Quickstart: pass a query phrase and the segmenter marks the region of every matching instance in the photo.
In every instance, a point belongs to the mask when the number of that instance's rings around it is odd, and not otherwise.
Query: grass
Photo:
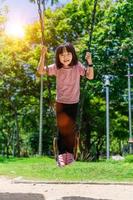
[[[47,181],[73,181],[96,182],[94,181],[101,182],[133,182],[133,156],[128,156],[124,159],[126,160],[118,161],[110,160],[106,161],[92,162],[78,162],[78,161],[71,165],[61,168],[57,167],[54,159],[49,157],[42,157],[20,158],[8,158],[10,159],[0,157],[0,176],[5,176],[13,178],[21,176],[24,179],[30,180]]]

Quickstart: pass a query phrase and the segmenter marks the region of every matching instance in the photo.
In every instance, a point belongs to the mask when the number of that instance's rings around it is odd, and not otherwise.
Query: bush
[[[132,163],[133,163],[133,155],[127,155],[125,158],[125,162]]]

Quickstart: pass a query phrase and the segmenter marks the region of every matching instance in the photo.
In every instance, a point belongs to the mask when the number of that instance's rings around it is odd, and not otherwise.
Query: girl
[[[44,62],[46,50],[43,46],[42,50],[40,60],[38,68],[38,73],[41,75],[46,73],[50,76],[56,76],[56,112],[57,126],[59,131],[57,141],[58,153],[57,158],[57,162],[59,166],[64,166],[73,162],[76,158],[77,148],[76,144],[77,140],[77,134],[78,132],[76,128],[76,118],[78,106],[80,95],[80,77],[85,76],[90,80],[94,78],[94,73],[91,55],[88,51],[85,58],[86,58],[88,65],[87,69],[79,62],[74,48],[71,43],[67,43],[57,47],[56,52],[55,59],[55,63],[47,67],[44,67]]]

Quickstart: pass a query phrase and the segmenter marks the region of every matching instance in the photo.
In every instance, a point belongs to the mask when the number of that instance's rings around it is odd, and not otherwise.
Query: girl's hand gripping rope
[[[94,72],[92,60],[91,53],[89,52],[87,52],[85,58],[87,60],[88,66],[86,70],[86,77],[91,80],[92,79],[94,78]]]
[[[45,56],[47,52],[47,48],[44,46],[42,46],[40,60],[38,66],[37,71],[39,75],[42,75],[46,73],[46,70],[44,66],[45,64]]]
[[[85,58],[87,61],[88,65],[92,65],[92,60],[91,53],[90,52],[86,52],[86,54]]]

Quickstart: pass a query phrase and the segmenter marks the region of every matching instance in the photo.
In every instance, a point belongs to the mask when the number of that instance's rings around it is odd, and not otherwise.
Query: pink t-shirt
[[[56,76],[56,92],[57,90],[56,97],[56,101],[60,103],[70,104],[77,103],[79,102],[80,92],[80,76],[84,76],[85,74],[85,67],[79,62],[77,62],[79,63],[71,68],[64,69],[66,68],[57,69],[56,65],[54,64],[48,66],[48,74],[51,76]]]

